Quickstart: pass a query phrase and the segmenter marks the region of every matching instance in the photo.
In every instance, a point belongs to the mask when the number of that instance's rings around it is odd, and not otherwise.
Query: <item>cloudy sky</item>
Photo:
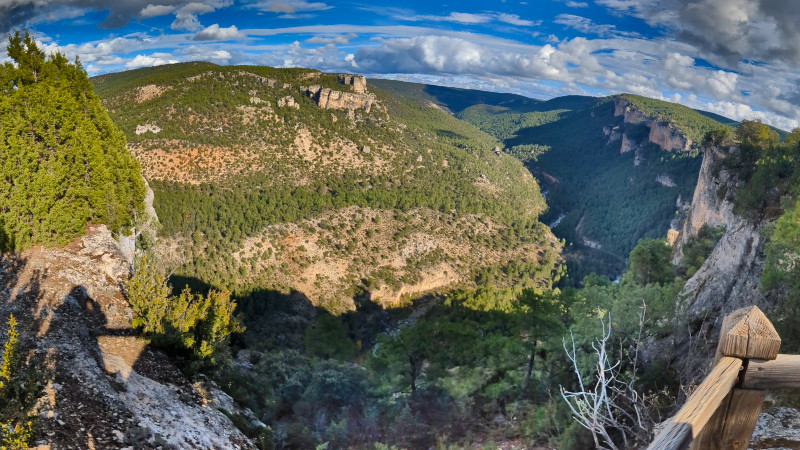
[[[231,0],[0,0],[0,37],[10,30],[29,29],[48,50],[80,57],[90,75],[182,61],[204,60],[222,64],[256,64],[280,67],[306,67],[454,86],[516,93],[542,99],[569,94],[603,95],[627,92],[678,102],[738,119],[759,119],[787,130],[800,126],[800,0],[529,0],[475,1],[408,0],[404,2],[381,1]],[[0,49],[0,61],[7,57]]]

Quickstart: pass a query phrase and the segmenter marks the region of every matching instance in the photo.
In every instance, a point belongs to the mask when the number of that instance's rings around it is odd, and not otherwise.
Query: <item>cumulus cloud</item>
[[[197,41],[228,40],[239,39],[245,37],[243,33],[241,33],[235,25],[225,28],[221,28],[218,24],[214,24],[205,28],[197,33],[193,39]]]
[[[651,25],[666,28],[675,38],[698,47],[707,59],[718,65],[734,68],[743,61],[779,62],[786,61],[800,64],[800,28],[796,25],[800,17],[800,2],[772,0],[596,0],[597,4],[604,6],[617,13],[631,15],[642,19]]]
[[[166,15],[170,13],[175,9],[174,6],[166,5],[159,5],[149,4],[139,12],[138,16],[142,18],[149,18],[161,16]]]
[[[167,64],[171,64],[179,62],[177,59],[172,59],[172,55],[165,53],[154,53],[150,55],[139,55],[125,64],[126,69],[131,69],[143,67],[152,67]]]

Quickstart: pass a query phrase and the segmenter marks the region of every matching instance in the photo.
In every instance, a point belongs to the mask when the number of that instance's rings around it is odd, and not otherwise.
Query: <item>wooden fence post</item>
[[[746,449],[748,445],[765,397],[766,391],[734,387],[705,426],[691,443],[691,450]],[[743,370],[747,372],[747,359],[775,360],[780,346],[780,337],[769,320],[757,306],[750,306],[732,312],[724,318],[716,354],[715,364],[723,357],[737,357],[745,360]],[[743,372],[738,381],[742,381]]]

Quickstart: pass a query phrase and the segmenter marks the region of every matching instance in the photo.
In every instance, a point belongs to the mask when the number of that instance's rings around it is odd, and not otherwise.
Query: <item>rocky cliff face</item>
[[[658,145],[663,151],[682,150],[689,150],[692,145],[692,140],[688,138],[670,123],[662,123],[656,118],[648,117],[640,110],[634,107],[629,101],[619,97],[615,99],[615,104],[614,117],[623,116],[624,123],[629,124],[645,124],[649,129],[649,134],[648,138],[649,142]],[[624,153],[626,151],[623,147],[620,152]],[[623,136],[623,146],[625,142],[625,136]]]
[[[322,87],[318,85],[304,86],[300,88],[301,92],[316,102],[319,107],[323,109],[330,109],[354,111],[359,109],[369,113],[375,101],[375,97],[371,94],[367,92],[365,77],[346,75],[338,75],[339,82],[346,86],[349,86],[352,92],[345,92]]]
[[[697,186],[684,224],[676,241],[675,262],[680,260],[682,248],[690,237],[694,236],[703,225],[726,228],[724,234],[697,273],[688,280],[682,293],[684,315],[689,327],[690,336],[679,337],[677,357],[686,367],[690,378],[703,374],[713,357],[722,320],[725,315],[738,308],[750,305],[756,305],[766,312],[773,311],[778,300],[760,292],[759,285],[764,263],[764,238],[759,231],[759,225],[733,214],[733,199],[740,181],[722,167],[722,160],[737,148],[725,148],[709,147],[705,151]],[[689,352],[690,347],[695,347],[703,347],[695,352]],[[708,358],[698,358],[694,355],[708,355]]]
[[[705,151],[698,182],[687,218],[676,241],[675,263],[679,260],[682,248],[690,237],[695,235],[703,225],[726,228],[724,234],[697,273],[687,281],[681,295],[683,300],[682,310],[687,329],[652,347],[654,354],[671,354],[680,373],[682,385],[691,386],[702,380],[711,368],[723,318],[732,311],[745,306],[756,305],[768,314],[776,309],[782,299],[779,292],[761,293],[759,284],[764,264],[764,249],[765,239],[760,232],[760,226],[733,213],[733,199],[741,181],[722,167],[721,161],[732,152],[738,152],[737,147],[727,148],[709,147]],[[766,408],[762,414],[750,448],[772,448],[775,441],[784,447],[798,448],[800,444],[797,434],[777,425],[782,420],[775,418],[790,415],[795,422],[799,416],[796,410]],[[780,440],[772,441],[769,436],[779,436]]]
[[[47,382],[37,427],[36,444],[50,448],[252,448],[252,443],[234,427],[233,423],[217,409],[206,404],[214,401],[208,393],[214,391],[189,382],[166,356],[150,348],[131,327],[132,311],[122,294],[120,285],[130,275],[130,266],[109,231],[103,226],[90,228],[87,235],[62,249],[32,249],[17,255],[1,255],[0,260],[0,318],[4,321],[11,312],[17,317],[23,348],[43,364],[42,380]]]

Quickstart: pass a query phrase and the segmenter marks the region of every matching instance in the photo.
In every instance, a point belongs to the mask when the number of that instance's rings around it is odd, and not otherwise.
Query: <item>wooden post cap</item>
[[[777,356],[781,341],[780,337],[774,327],[761,310],[755,305],[735,310],[724,318],[720,336],[720,340],[717,350],[716,360],[723,356],[751,359],[774,360]]]

